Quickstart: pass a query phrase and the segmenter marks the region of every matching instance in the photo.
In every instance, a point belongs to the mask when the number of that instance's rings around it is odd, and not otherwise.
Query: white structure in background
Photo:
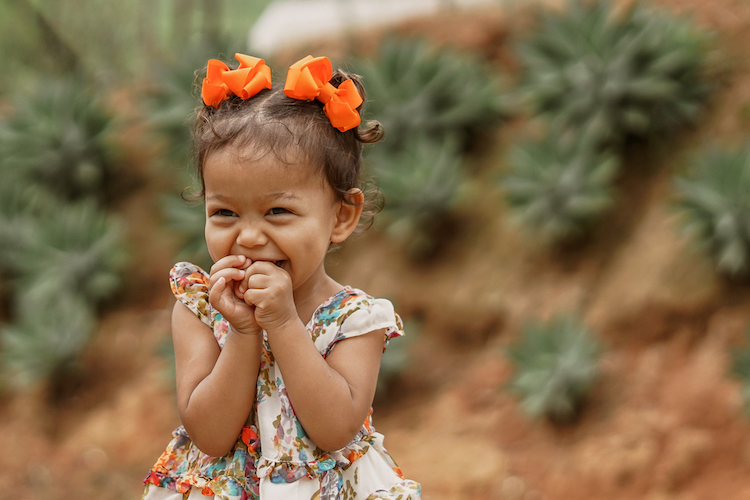
[[[344,33],[346,29],[354,30],[385,25],[413,17],[429,14],[447,7],[471,7],[496,3],[500,0],[276,0],[266,8],[250,31],[248,43],[251,50],[259,54],[267,55],[287,45],[295,45],[307,40]]]

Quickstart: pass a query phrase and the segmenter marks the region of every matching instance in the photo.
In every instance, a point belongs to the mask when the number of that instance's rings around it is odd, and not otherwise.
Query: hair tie
[[[327,57],[314,57],[309,55],[291,66],[288,72],[283,92],[289,97],[301,100],[312,100],[317,99],[324,104],[324,111],[333,126],[342,132],[355,128],[360,124],[361,119],[357,108],[362,104],[363,100],[352,80],[344,80],[337,89],[330,82],[333,73],[331,63]]]
[[[271,71],[263,59],[261,59],[236,52],[235,57],[240,63],[238,69],[232,70],[222,61],[215,59],[209,59],[207,66],[207,74],[203,81],[201,94],[204,102],[207,106],[218,108],[221,102],[234,94],[244,100],[255,95],[264,88],[271,88]]]

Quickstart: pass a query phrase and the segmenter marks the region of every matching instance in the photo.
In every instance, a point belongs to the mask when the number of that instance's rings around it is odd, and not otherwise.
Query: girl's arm
[[[211,330],[179,300],[173,309],[172,324],[176,369],[178,407],[181,421],[192,440],[201,451],[211,456],[222,456],[228,453],[236,442],[242,428],[252,412],[260,360],[261,336],[240,334],[230,329],[223,350],[220,350]]]
[[[262,345],[262,333],[254,320],[252,309],[234,295],[233,287],[229,284],[243,275],[244,271],[231,267],[243,265],[244,259],[225,258],[213,268],[209,284],[209,299],[212,305],[226,317],[236,319],[228,331],[224,348],[220,350],[210,328],[203,324],[198,317],[179,301],[174,306],[172,320],[172,327],[175,355],[178,409],[183,424],[192,440],[200,450],[209,455],[220,456],[226,455],[236,442],[242,427],[251,417],[255,397]]]
[[[325,360],[318,352],[302,322],[297,318],[297,322],[292,322],[275,331],[269,331],[269,344],[282,373],[294,411],[307,434],[317,446],[326,451],[337,450],[347,445],[359,431],[368,414],[374,397],[382,352],[385,332],[380,330],[340,341]]]

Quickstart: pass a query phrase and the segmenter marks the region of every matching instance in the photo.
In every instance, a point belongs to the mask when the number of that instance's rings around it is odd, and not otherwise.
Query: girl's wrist
[[[255,328],[248,330],[239,329],[231,325],[230,324],[229,331],[233,332],[238,335],[244,337],[258,337],[262,336],[262,329]]]
[[[302,322],[299,317],[295,315],[286,319],[282,321],[277,322],[271,325],[267,325],[266,331],[271,335],[283,334],[287,332],[301,329],[302,331],[307,332],[305,325]]]

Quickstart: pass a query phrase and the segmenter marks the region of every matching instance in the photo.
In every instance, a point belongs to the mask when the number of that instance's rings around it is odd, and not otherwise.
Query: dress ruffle
[[[412,480],[405,479],[387,489],[378,490],[370,494],[365,500],[419,500],[421,497],[421,488],[420,484]]]
[[[252,426],[243,427],[241,435],[233,451],[223,457],[215,457],[202,453],[190,439],[184,427],[180,426],[173,433],[173,438],[144,481],[146,485],[150,484],[181,493],[187,493],[193,488],[201,489],[204,495],[214,495],[221,498],[258,499],[258,478],[256,472],[256,463],[259,457],[259,442],[256,428]]]
[[[261,457],[257,465],[257,474],[258,478],[269,477],[272,483],[293,482],[303,478],[314,479],[335,468],[345,470],[369,450],[370,446],[366,441],[359,441],[344,449],[324,454],[313,461],[305,462],[296,462],[270,459],[266,457]]]

